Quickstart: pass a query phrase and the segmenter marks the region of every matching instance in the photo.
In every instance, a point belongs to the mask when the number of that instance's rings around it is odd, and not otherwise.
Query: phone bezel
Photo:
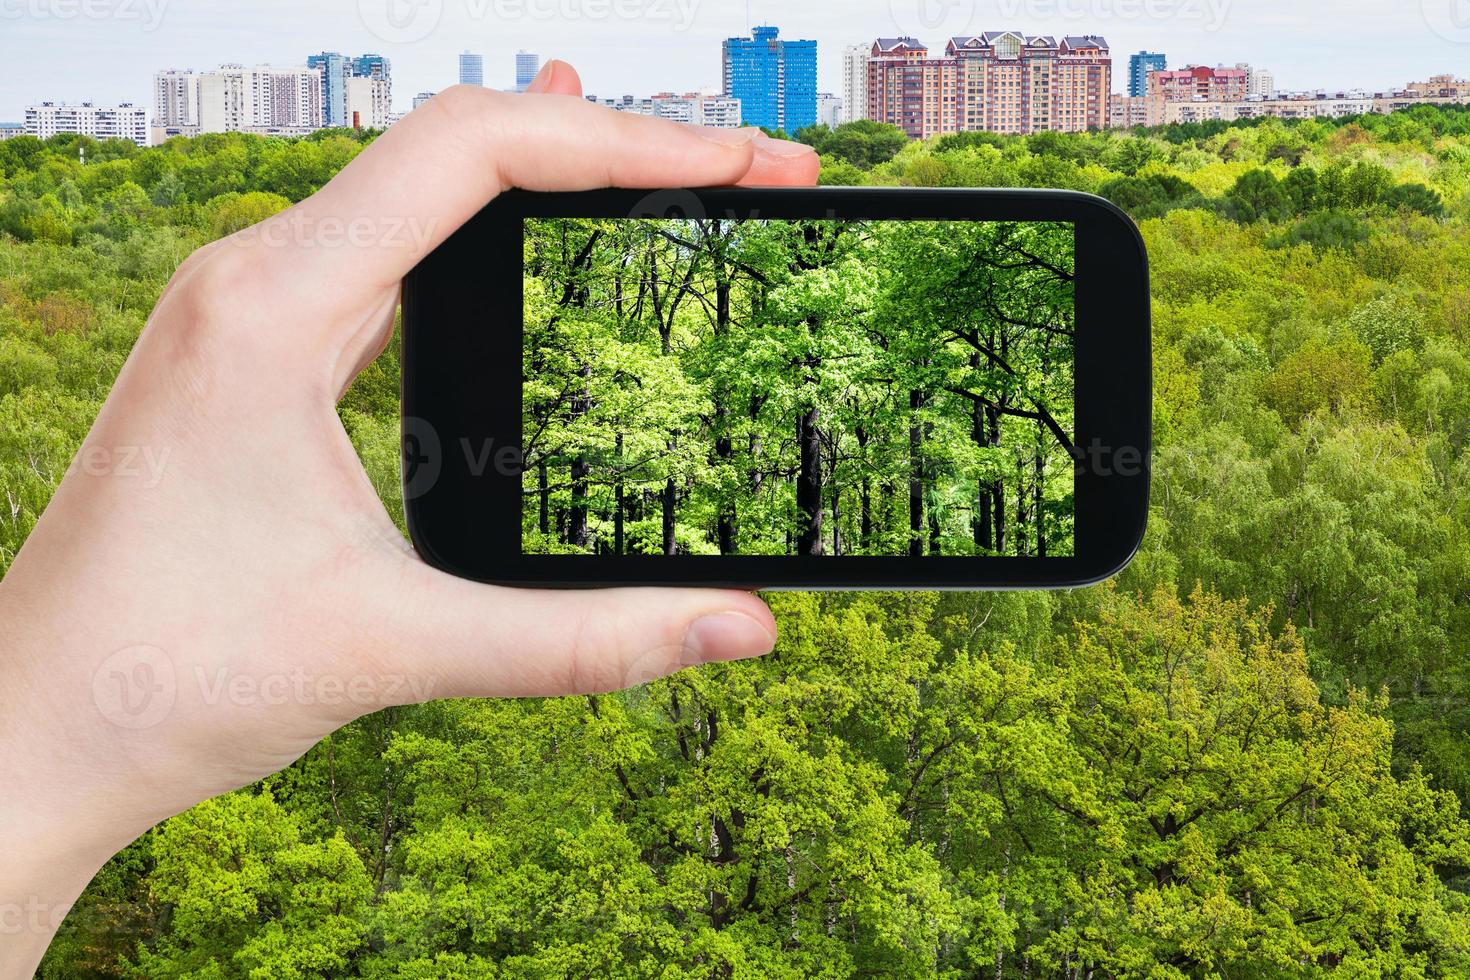
[[[1078,587],[1108,579],[1127,565],[1141,543],[1148,514],[1151,446],[1151,335],[1147,256],[1137,227],[1122,211],[1100,197],[1069,191],[822,187],[681,189],[502,194],[425,259],[406,279],[403,288],[402,397],[405,445],[412,445],[417,466],[405,469],[405,511],[412,543],[427,563],[457,576],[496,584],[560,588],[631,586],[695,586],[774,589],[1001,589]],[[779,219],[1064,221],[1076,226],[1076,446],[1085,452],[1077,471],[1075,557],[1045,558],[986,557],[550,556],[521,554],[521,477],[501,475],[493,459],[508,446],[518,452],[521,442],[523,223],[526,218],[718,216]],[[476,323],[508,325],[504,330],[464,328]]]

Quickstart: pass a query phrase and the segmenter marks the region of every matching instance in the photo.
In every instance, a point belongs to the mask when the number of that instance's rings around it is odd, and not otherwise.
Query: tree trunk
[[[551,531],[550,520],[550,507],[549,476],[547,463],[543,460],[538,463],[538,496],[539,502],[538,525],[540,533],[544,536],[549,536]]]
[[[715,427],[716,436],[715,453],[721,467],[731,466],[734,457],[733,444],[730,434],[724,387],[716,384],[714,391]],[[727,336],[731,326],[731,283],[721,254],[716,263],[716,314],[715,334],[717,338]],[[736,552],[736,503],[732,497],[721,502],[717,523],[717,539],[721,555],[730,555]]]
[[[677,501],[677,487],[674,475],[669,475],[663,492],[662,511],[663,551],[664,556],[672,556],[677,554],[676,528],[675,513]],[[669,449],[671,456],[678,450],[678,433],[674,433],[669,444]]]
[[[922,557],[924,544],[924,492],[923,433],[917,415],[924,402],[922,392],[910,391],[910,401],[911,417],[909,431],[910,464],[909,497],[910,535],[908,551],[909,557]]]
[[[796,491],[799,527],[798,554],[805,556],[819,556],[823,554],[823,489],[819,422],[821,410],[814,406],[798,416],[796,430],[800,456],[800,469]]]
[[[615,488],[614,545],[614,554],[620,556],[625,553],[625,490],[621,475],[623,460],[623,447],[624,439],[623,434],[619,433],[616,438],[616,452],[619,475]]]
[[[1047,545],[1044,506],[1045,472],[1045,458],[1041,448],[1046,435],[1044,427],[1038,422],[1037,431],[1038,443],[1034,458],[1034,473],[1035,477],[1034,496],[1034,512],[1033,525],[1035,536],[1037,557],[1047,558]]]

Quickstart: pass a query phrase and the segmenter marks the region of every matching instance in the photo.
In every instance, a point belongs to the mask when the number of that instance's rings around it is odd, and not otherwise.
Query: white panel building
[[[346,81],[346,122],[349,127],[369,129],[386,129],[392,122],[391,87],[387,79],[367,77],[349,77]]]
[[[44,140],[61,133],[79,134],[99,140],[124,139],[146,147],[149,138],[146,109],[127,103],[116,105],[96,105],[92,103],[71,104],[44,102],[25,108],[24,133]]]
[[[166,71],[155,74],[153,136],[155,143],[175,135],[193,136],[201,133],[250,132],[298,136],[323,128],[324,115],[322,71],[312,68],[280,68],[227,65],[213,72]]]
[[[832,93],[817,93],[817,122],[834,130],[845,121],[844,100]]]
[[[868,84],[868,62],[871,55],[871,45],[867,44],[851,45],[843,49],[842,73],[843,81],[841,122],[851,122],[867,118]]]

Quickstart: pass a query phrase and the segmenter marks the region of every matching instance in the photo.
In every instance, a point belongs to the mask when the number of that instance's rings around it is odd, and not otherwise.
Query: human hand
[[[180,267],[158,304],[73,466],[0,587],[0,975],[28,976],[67,909],[105,859],[162,818],[285,767],[335,728],[378,708],[433,697],[558,695],[612,690],[698,664],[765,654],[775,642],[775,623],[762,601],[744,593],[636,590],[578,593],[513,591],[456,580],[428,567],[407,547],[370,485],[334,410],[345,388],[390,340],[402,276],[501,190],[813,183],[819,163],[810,149],[743,131],[712,131],[605,110],[584,102],[574,70],[552,61],[525,98],[465,87],[449,90],[393,127],[316,195],[255,228],[199,251]],[[155,477],[127,475],[117,463],[136,456],[158,465]],[[327,227],[352,229],[350,244],[326,245]]]

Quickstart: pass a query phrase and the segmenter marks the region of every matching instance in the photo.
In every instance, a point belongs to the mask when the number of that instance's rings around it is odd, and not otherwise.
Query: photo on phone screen
[[[523,222],[522,451],[521,551],[525,555],[1067,558],[1076,549],[1076,230],[1070,221],[1000,221],[526,217]]]

